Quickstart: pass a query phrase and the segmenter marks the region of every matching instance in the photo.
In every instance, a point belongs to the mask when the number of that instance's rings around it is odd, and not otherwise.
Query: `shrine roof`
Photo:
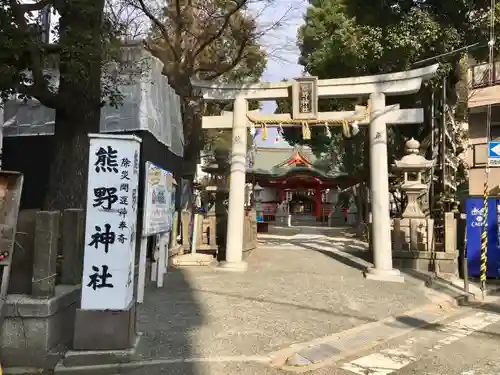
[[[258,147],[255,151],[254,162],[252,170],[261,172],[271,174],[278,169],[284,169],[288,170],[292,167],[300,167],[293,163],[293,158],[297,156],[310,166],[316,161],[316,158],[312,152],[308,147],[301,146],[297,146],[293,148],[270,148]]]
[[[344,173],[326,173],[314,167],[310,167],[296,166],[297,167],[285,168],[273,168],[270,170],[257,169],[253,168],[248,170],[247,173],[257,175],[261,175],[268,176],[271,178],[276,178],[291,177],[291,176],[304,174],[315,176],[325,180],[334,179],[348,175]]]
[[[359,182],[357,177],[342,173],[334,173],[326,172],[313,166],[316,159],[310,148],[302,146],[297,146],[294,148],[257,148],[255,154],[253,168],[247,170],[248,177],[252,175],[262,180],[262,184],[266,181],[270,181],[275,184],[278,181],[287,181],[291,183],[294,181],[314,179],[319,179],[325,183],[345,187],[353,185]]]

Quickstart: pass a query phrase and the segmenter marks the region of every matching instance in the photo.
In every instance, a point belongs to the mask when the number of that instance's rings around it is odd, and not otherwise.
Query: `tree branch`
[[[16,88],[16,92],[30,98],[34,98],[38,100],[41,104],[49,108],[55,109],[58,105],[57,98],[55,94],[50,95],[46,95],[45,91],[41,96],[41,92],[39,87],[32,85],[19,84]]]
[[[209,80],[213,80],[227,73],[236,67],[242,60],[244,56],[247,47],[249,43],[249,39],[242,39],[236,55],[230,63],[222,64],[218,66],[216,65],[210,68],[201,68],[201,67],[196,70],[196,73],[203,72],[214,72],[203,79]]]
[[[231,18],[234,15],[247,3],[247,0],[236,0],[235,3],[235,7],[224,16],[224,20],[222,26],[215,33],[210,36],[203,42],[201,44],[195,51],[192,56],[192,59],[195,60],[198,55],[204,51],[207,47],[220,38],[227,29],[230,24]]]
[[[177,52],[182,50],[182,41],[183,37],[182,32],[182,22],[177,22],[176,23],[174,38],[174,48]],[[176,0],[175,6],[176,12],[176,19],[179,21],[182,19],[181,16],[181,7],[180,0]]]
[[[174,60],[178,62],[181,60],[177,52],[171,42],[167,27],[152,13],[143,0],[137,0],[140,6],[138,8],[137,5],[131,4],[132,5],[139,9],[152,21],[155,26],[159,28],[159,29],[162,34],[164,40],[172,54]]]

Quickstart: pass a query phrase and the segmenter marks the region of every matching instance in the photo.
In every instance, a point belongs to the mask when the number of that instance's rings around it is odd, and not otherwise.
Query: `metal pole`
[[[198,190],[194,191],[194,200],[193,205],[194,211],[192,236],[191,249],[191,255],[196,254],[197,247],[197,243],[198,225],[200,213],[200,208],[202,207],[200,194]]]
[[[446,165],[445,157],[446,149],[446,122],[447,100],[447,91],[446,87],[447,81],[446,77],[443,78],[442,101],[442,116],[441,141],[441,164],[442,184],[442,188],[443,200],[445,195],[446,187],[445,181],[446,177],[446,173],[445,169]],[[444,199],[442,203],[443,209],[445,209],[444,204]]]
[[[199,215],[198,210],[195,210],[194,214],[193,225],[192,240],[191,249],[191,253],[192,255],[196,254],[197,246],[197,237],[198,227]]]
[[[460,219],[464,219],[464,216],[465,216],[465,228],[464,243],[462,251],[462,268],[464,280],[464,289],[465,293],[469,294],[469,285],[468,270],[467,249],[467,222],[466,215],[462,215],[460,215]]]
[[[0,171],[3,167],[3,137],[4,119],[4,104],[2,100],[0,98]]]
[[[435,136],[434,131],[435,133],[435,94],[434,89],[431,94],[431,159],[434,160],[435,156]],[[434,192],[435,188],[434,184],[434,180],[435,164],[433,164],[431,168],[430,192],[429,197],[429,210],[432,216],[432,212],[434,205]]]

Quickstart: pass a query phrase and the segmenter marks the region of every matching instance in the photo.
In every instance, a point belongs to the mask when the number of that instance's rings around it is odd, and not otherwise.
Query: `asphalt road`
[[[459,315],[441,323],[424,329],[416,330],[402,337],[378,347],[366,353],[359,353],[354,357],[337,364],[331,373],[337,375],[350,375],[354,374],[371,375],[411,375],[415,374],[436,375],[496,375],[500,373],[500,305],[491,305],[480,309],[469,309]]]

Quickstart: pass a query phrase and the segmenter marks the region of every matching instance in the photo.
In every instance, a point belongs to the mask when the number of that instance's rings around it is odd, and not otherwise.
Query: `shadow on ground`
[[[191,345],[191,332],[197,329],[204,324],[203,312],[201,306],[194,296],[183,270],[177,270],[168,273],[165,282],[169,285],[165,288],[158,288],[151,282],[146,289],[144,303],[138,307],[137,328],[142,335],[137,352],[140,360],[156,358],[193,358],[194,354]],[[179,373],[187,375],[199,375],[195,364],[187,362],[175,365],[183,370]]]
[[[355,229],[347,227],[338,227],[336,228],[318,228],[317,233],[310,233],[304,234],[304,228],[302,228],[303,236],[299,233],[292,237],[287,238],[280,235],[270,235],[265,237],[261,236],[261,244],[268,246],[286,248],[300,248],[318,252],[335,260],[345,265],[361,271],[365,271],[367,267],[372,266],[373,256],[369,250],[367,243],[360,240],[356,233]],[[400,272],[404,275],[406,280],[410,280],[422,283],[428,289],[441,294],[454,298],[458,298],[467,296],[462,286],[445,279],[437,277],[433,272],[423,272],[409,269],[399,268]],[[488,296],[496,295],[500,296],[500,280],[488,280]],[[470,279],[470,288],[475,288],[476,292],[480,284]],[[469,293],[469,297],[473,296]]]
[[[429,322],[425,320],[409,316],[399,316],[395,318],[396,322],[402,323],[408,327],[419,330],[432,331],[449,331],[449,327],[447,326],[446,322],[440,323],[435,323]],[[485,312],[489,313],[500,314],[500,305],[497,303],[487,303],[485,304],[476,304],[470,308],[476,312]],[[485,329],[478,330],[474,330],[474,335],[482,335],[488,338],[500,339],[500,333],[495,332],[491,330]],[[456,325],[456,330],[461,330],[460,325]],[[395,323],[387,323],[388,326]]]

